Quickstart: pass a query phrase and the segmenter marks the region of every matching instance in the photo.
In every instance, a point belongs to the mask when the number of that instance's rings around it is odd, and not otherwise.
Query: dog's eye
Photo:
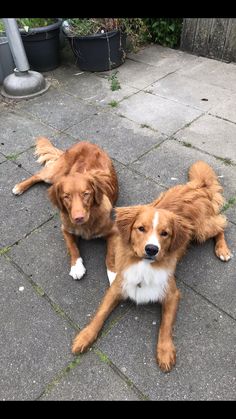
[[[70,197],[70,195],[69,194],[65,194],[64,197],[64,199],[69,199]]]
[[[168,234],[168,232],[166,231],[162,231],[160,235],[164,237],[166,237]]]
[[[145,228],[143,226],[139,226],[141,227],[138,227],[138,230],[142,232],[145,232]]]
[[[84,192],[83,196],[86,198],[87,197],[90,195],[90,192]]]

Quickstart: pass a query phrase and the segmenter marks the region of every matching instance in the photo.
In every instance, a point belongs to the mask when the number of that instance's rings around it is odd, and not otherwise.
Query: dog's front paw
[[[164,345],[158,346],[157,351],[157,361],[160,367],[163,372],[168,372],[172,369],[176,362],[176,352],[175,348],[173,344],[166,344],[168,345]]]
[[[231,259],[232,255],[229,249],[226,245],[222,246],[223,245],[219,246],[216,245],[215,249],[215,253],[217,257],[221,260],[225,262],[229,261]]]
[[[84,267],[82,257],[78,258],[75,265],[71,266],[71,269],[69,275],[73,277],[73,279],[81,279],[84,275],[86,271],[86,268]]]
[[[84,352],[95,340],[96,339],[96,335],[94,333],[89,327],[85,327],[75,338],[72,344],[72,353],[75,354]]]
[[[12,193],[15,195],[20,195],[24,192],[20,189],[19,184],[16,184],[12,190]]]

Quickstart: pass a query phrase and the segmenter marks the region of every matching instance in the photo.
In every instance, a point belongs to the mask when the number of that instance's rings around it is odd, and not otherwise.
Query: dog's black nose
[[[145,251],[148,256],[154,256],[158,253],[159,249],[158,246],[150,244],[149,244],[145,246]]]

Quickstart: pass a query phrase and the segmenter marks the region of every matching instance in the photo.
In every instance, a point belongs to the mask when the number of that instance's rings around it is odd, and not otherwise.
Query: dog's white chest
[[[168,279],[171,272],[167,270],[152,267],[152,263],[147,260],[143,260],[139,262],[130,266],[130,267],[123,271],[123,285],[122,283],[123,296],[126,298],[130,298],[138,304],[148,303],[150,302],[161,301],[164,299],[166,292],[168,283]]]

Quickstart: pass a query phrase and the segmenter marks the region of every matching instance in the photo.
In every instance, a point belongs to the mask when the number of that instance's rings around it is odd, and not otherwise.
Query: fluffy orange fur
[[[209,165],[202,161],[198,161],[189,169],[189,182],[184,185],[178,185],[161,194],[158,198],[149,204],[129,207],[116,208],[116,225],[117,233],[108,244],[112,249],[106,263],[108,270],[116,274],[115,280],[107,291],[104,298],[91,322],[77,335],[73,342],[72,349],[73,353],[83,352],[94,342],[106,318],[117,304],[128,296],[138,303],[144,301],[160,301],[162,305],[162,319],[159,334],[156,353],[157,362],[163,371],[168,371],[174,366],[176,359],[176,352],[172,337],[172,329],[177,311],[180,294],[176,286],[174,275],[177,263],[184,254],[191,239],[201,242],[214,237],[216,242],[215,249],[216,255],[222,260],[227,262],[230,258],[230,252],[224,239],[224,229],[226,225],[226,217],[219,213],[223,200],[221,193],[222,189],[215,173]]]
[[[15,186],[12,192],[18,195],[22,193],[34,184],[42,181],[53,184],[48,191],[49,198],[53,204],[59,208],[62,222],[62,230],[71,258],[71,266],[74,266],[80,257],[79,250],[75,241],[75,234],[89,240],[94,237],[108,237],[112,232],[114,222],[111,218],[111,211],[117,199],[118,193],[118,182],[116,172],[112,162],[107,153],[98,146],[86,141],[82,141],[74,145],[64,152],[54,147],[47,138],[39,137],[36,143],[36,150],[35,154],[39,156],[38,161],[46,164],[40,172]],[[86,272],[83,266],[80,274],[72,273],[72,276],[77,280]]]

